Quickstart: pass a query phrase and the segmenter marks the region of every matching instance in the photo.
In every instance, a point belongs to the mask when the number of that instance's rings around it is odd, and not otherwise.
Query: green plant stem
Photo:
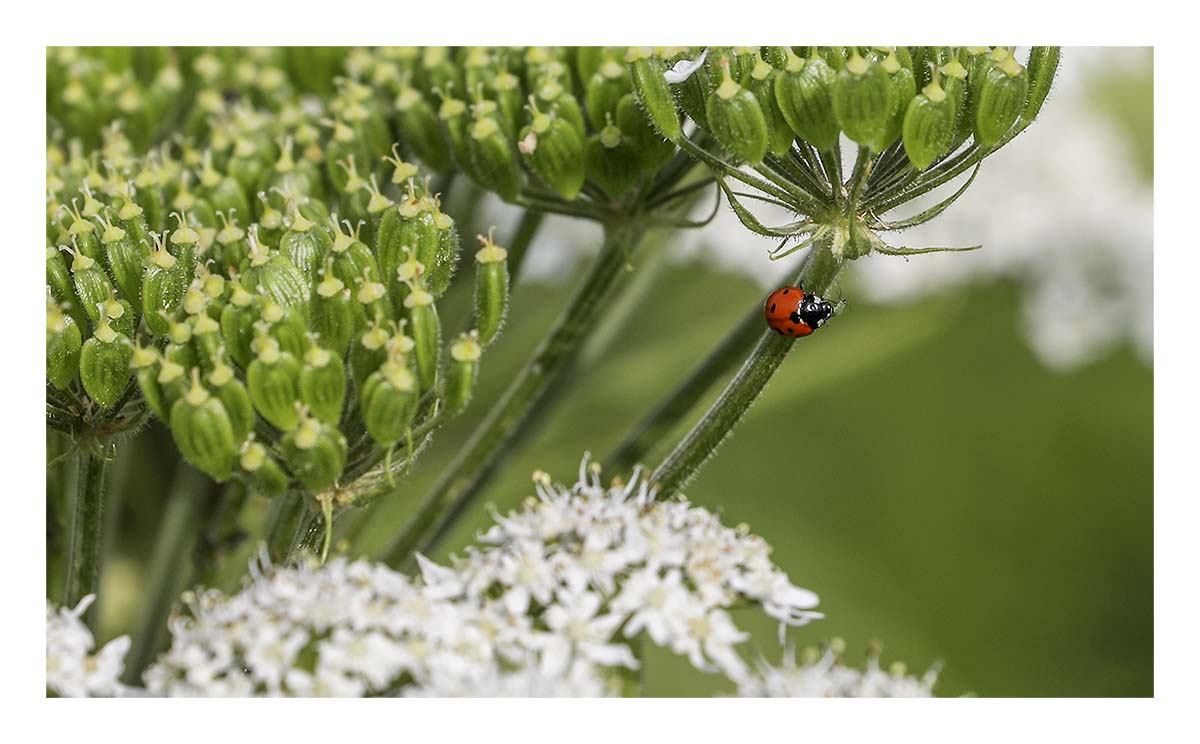
[[[790,352],[795,340],[765,329],[758,337],[758,342],[734,377],[709,409],[653,473],[650,481],[659,487],[658,499],[668,498],[678,492],[698,471],[730,433],[761,393],[772,376]],[[824,239],[813,248],[813,254],[796,280],[810,292],[824,294],[838,277],[845,260],[834,255],[830,239]]]
[[[729,371],[753,346],[758,337],[755,333],[763,323],[763,312],[756,306],[731,330],[714,350],[652,411],[632,430],[605,461],[604,470],[611,473],[624,473],[636,464],[658,442],[662,441],[671,430],[713,386],[716,380]]]
[[[516,231],[509,243],[508,250],[508,264],[510,275],[515,281],[519,276],[528,250],[544,220],[546,213],[534,210],[526,210],[519,221]]]
[[[212,482],[200,472],[180,461],[173,481],[170,494],[154,545],[142,603],[123,677],[125,684],[138,684],[141,673],[149,664],[155,654],[165,645],[167,616],[179,590],[187,585],[191,571],[188,558],[195,540],[197,522],[202,510],[205,494],[212,486]]]
[[[84,596],[98,592],[100,577],[100,560],[108,470],[113,454],[113,445],[106,441],[97,444],[94,449],[84,446],[80,447],[78,456],[75,494],[71,522],[64,599],[64,606],[74,607]],[[94,627],[96,608],[94,603],[85,614],[85,622]]]
[[[639,224],[611,224],[606,226],[604,244],[589,273],[542,342],[458,455],[419,504],[416,510],[385,551],[384,558],[389,564],[398,565],[410,560],[415,551],[427,552],[436,545],[478,494],[509,449],[508,445],[523,434],[543,410],[547,394],[574,360],[603,308],[610,293],[644,231]]]

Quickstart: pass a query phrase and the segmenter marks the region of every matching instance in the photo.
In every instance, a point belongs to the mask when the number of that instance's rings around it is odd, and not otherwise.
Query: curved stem
[[[653,473],[650,481],[659,487],[658,498],[663,499],[673,495],[690,480],[724,440],[761,393],[767,383],[791,350],[795,340],[766,330],[760,334],[756,345],[733,379],[729,382],[716,401]],[[834,255],[828,238],[815,248],[813,254],[796,280],[813,293],[824,294],[836,279],[845,261]]]
[[[605,460],[604,472],[624,473],[640,461],[656,442],[661,442],[670,431],[693,407],[696,403],[713,385],[716,380],[734,366],[735,362],[752,348],[757,337],[755,332],[762,324],[762,310],[756,306],[731,330],[721,342],[653,411],[640,421],[637,425]]]
[[[71,523],[65,586],[64,606],[73,607],[86,595],[96,593],[100,579],[100,553],[104,520],[104,511],[108,472],[114,449],[110,442],[101,442],[94,451],[86,446],[79,448],[76,489]],[[94,626],[96,607],[94,603],[85,616],[87,623]]]
[[[548,335],[485,418],[455,459],[421,501],[408,522],[387,548],[384,557],[389,564],[397,565],[409,560],[416,551],[426,552],[436,545],[481,490],[503,457],[509,443],[523,434],[541,411],[548,392],[574,360],[632,252],[643,235],[641,225],[607,225],[605,242],[587,277],[562,312]]]

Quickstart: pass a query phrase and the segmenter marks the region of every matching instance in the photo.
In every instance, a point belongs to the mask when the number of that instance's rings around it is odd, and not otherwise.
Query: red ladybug
[[[779,334],[792,337],[801,337],[809,335],[824,324],[833,314],[833,304],[814,294],[807,294],[800,286],[789,286],[777,289],[768,296],[764,305],[764,314],[768,326]]]

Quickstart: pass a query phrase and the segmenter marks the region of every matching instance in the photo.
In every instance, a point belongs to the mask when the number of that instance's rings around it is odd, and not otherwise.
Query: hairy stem
[[[93,450],[86,446],[79,448],[77,478],[70,528],[69,548],[65,584],[64,606],[73,607],[85,596],[98,591],[100,576],[100,554],[104,521],[104,511],[108,472],[114,449],[110,442],[102,442]],[[85,621],[93,627],[96,614],[96,605],[92,604],[85,616]]]
[[[154,547],[144,593],[144,602],[140,610],[123,678],[126,684],[138,685],[141,673],[164,644],[167,629],[166,619],[178,591],[186,585],[190,573],[188,557],[194,544],[196,523],[202,511],[205,492],[212,487],[211,481],[200,472],[181,462],[177,469]]]
[[[639,225],[607,225],[605,242],[589,273],[544,340],[479,426],[462,450],[419,504],[415,512],[385,551],[385,560],[394,566],[405,562],[417,551],[427,552],[436,545],[482,489],[500,462],[510,443],[521,436],[541,412],[549,391],[576,357],[584,340],[588,335],[643,232]]]
[[[733,379],[729,382],[716,401],[653,473],[650,480],[659,487],[658,498],[667,498],[673,495],[693,477],[730,433],[761,393],[770,379],[789,353],[796,340],[765,330],[759,334],[757,343]],[[831,240],[823,239],[813,250],[813,254],[796,280],[809,292],[824,294],[835,281],[845,260],[833,254]]]

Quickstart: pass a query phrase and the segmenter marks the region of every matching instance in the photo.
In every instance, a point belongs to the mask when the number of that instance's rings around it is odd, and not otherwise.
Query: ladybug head
[[[799,316],[799,320],[814,330],[822,326],[832,315],[834,311],[833,305],[821,297],[814,294],[806,294],[797,308],[795,315]]]

